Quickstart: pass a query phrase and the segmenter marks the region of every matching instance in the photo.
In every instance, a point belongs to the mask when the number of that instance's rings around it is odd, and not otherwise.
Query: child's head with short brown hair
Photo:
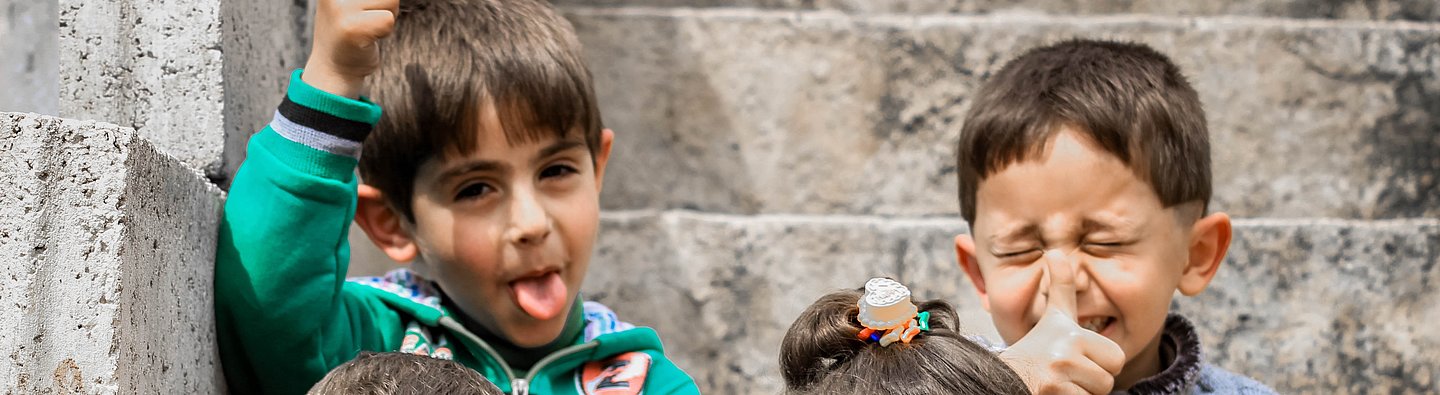
[[[1158,340],[1175,291],[1191,296],[1203,290],[1216,273],[1230,239],[1230,220],[1222,213],[1205,214],[1211,193],[1210,148],[1205,116],[1198,96],[1176,65],[1164,55],[1142,44],[1076,39],[1030,50],[1008,63],[981,87],[966,117],[957,150],[961,211],[972,232],[955,239],[960,262],[1006,341],[1014,342],[1025,335],[1043,313],[1047,276],[1041,256],[1048,250],[1058,250],[1075,260],[1079,323],[1119,343],[1127,358],[1125,368],[1115,381],[1116,390],[1154,373],[1159,364]]]
[[[438,285],[465,325],[476,325],[520,347],[539,347],[559,341],[585,275],[598,229],[599,195],[613,134],[603,128],[589,72],[583,62],[580,43],[568,22],[541,0],[409,0],[400,2],[393,34],[377,42],[380,64],[368,80],[371,97],[383,108],[383,116],[364,144],[358,166],[365,185],[359,187],[356,221],[382,252]]]
[[[580,44],[569,23],[545,3],[535,0],[419,0],[401,2],[394,33],[378,43],[382,52],[380,68],[369,80],[370,96],[384,109],[382,118],[364,146],[359,168],[365,183],[378,188],[403,215],[411,217],[414,179],[422,163],[440,156],[464,155],[479,145],[475,132],[485,112],[493,112],[507,141],[521,142],[548,137],[578,136],[592,152],[599,148],[602,123],[589,72],[583,61]]]
[[[309,395],[349,395],[353,394],[376,395],[428,395],[432,394],[475,395],[502,395],[501,390],[477,372],[453,361],[406,353],[385,353],[361,352],[357,357],[333,369],[319,382],[310,389]]]
[[[856,337],[865,328],[857,318],[859,311],[857,304],[863,294],[862,289],[835,292],[822,297],[804,311],[792,324],[781,344],[780,363],[788,393],[795,394],[1029,394],[1022,379],[990,351],[963,336],[958,327],[958,316],[949,304],[940,299],[915,303],[918,312],[928,312],[928,331],[921,332],[908,342],[896,342],[886,345]]]
[[[985,82],[966,116],[957,152],[962,217],[972,224],[976,219],[976,192],[982,180],[1014,163],[1035,159],[1042,154],[1049,140],[1064,131],[1074,131],[1102,151],[1117,158],[1141,179],[1151,186],[1165,207],[1194,202],[1203,210],[1211,195],[1211,174],[1209,140],[1206,119],[1199,97],[1176,65],[1164,55],[1145,45],[1077,39],[1031,50],[1013,60]]]

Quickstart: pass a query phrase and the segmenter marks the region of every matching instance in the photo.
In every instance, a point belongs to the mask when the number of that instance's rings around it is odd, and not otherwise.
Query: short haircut
[[[1022,379],[992,352],[968,339],[958,331],[958,315],[949,304],[940,299],[916,303],[918,311],[929,312],[929,332],[922,332],[908,343],[897,342],[886,346],[858,339],[857,335],[863,328],[857,319],[859,298],[864,294],[861,289],[841,291],[825,295],[805,310],[790,327],[781,343],[780,366],[789,394],[1028,394],[1028,390]]]
[[[1048,140],[1066,126],[1081,133],[1105,151],[1116,156],[1154,189],[1165,208],[1199,200],[1202,214],[1212,194],[1209,139],[1204,112],[1199,97],[1178,68],[1166,56],[1143,44],[1081,39],[1074,39],[1030,50],[1009,62],[981,87],[965,118],[956,152],[961,214],[973,227],[976,216],[976,195],[979,182],[1010,165],[1042,154]]]
[[[311,388],[308,394],[313,395],[352,394],[377,395],[419,395],[423,394],[460,395],[503,395],[500,389],[476,371],[450,360],[444,360],[422,355],[392,352],[387,353],[361,352],[356,358],[337,367]]]
[[[593,154],[598,147],[602,125],[590,74],[583,61],[580,44],[571,25],[542,0],[407,0],[400,3],[394,34],[378,42],[381,58],[380,68],[369,79],[370,96],[383,108],[382,118],[364,144],[359,169],[364,182],[380,189],[389,204],[413,221],[411,202],[415,177],[422,163],[438,155],[459,155],[476,149],[479,108],[487,106],[494,108],[510,143],[531,142],[552,136],[567,138],[579,132]]]

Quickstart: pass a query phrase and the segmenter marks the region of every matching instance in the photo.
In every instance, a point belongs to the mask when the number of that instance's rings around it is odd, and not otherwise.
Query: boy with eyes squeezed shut
[[[1176,291],[1189,297],[1204,291],[1220,267],[1232,236],[1229,216],[1206,211],[1211,194],[1210,148],[1205,116],[1197,94],[1174,64],[1164,55],[1141,44],[1075,39],[1027,51],[992,76],[980,90],[967,115],[957,150],[961,211],[972,232],[955,237],[958,259],[1008,347],[999,354],[1038,393],[1204,394],[1209,393],[1270,394],[1272,390],[1252,380],[1205,363],[1195,328],[1185,317],[1168,311]]]
[[[215,277],[217,334],[226,379],[234,393],[303,393],[332,369],[363,351],[400,352],[453,360],[478,372],[507,394],[696,394],[695,382],[668,359],[654,330],[623,323],[604,305],[582,301],[579,294],[598,231],[601,186],[614,135],[603,128],[591,80],[571,25],[540,0],[319,0],[312,52],[305,68],[292,74],[289,90],[271,123],[249,141],[247,156],[232,184],[220,230]],[[408,266],[383,276],[345,280],[349,257],[347,234],[352,218],[387,256]]]

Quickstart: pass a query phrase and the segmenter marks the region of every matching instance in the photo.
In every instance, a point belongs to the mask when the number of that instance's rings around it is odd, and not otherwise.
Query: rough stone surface
[[[1238,228],[1230,257],[1214,286],[1196,298],[1179,300],[1178,309],[1195,320],[1211,361],[1275,384],[1284,393],[1433,393],[1440,385],[1440,332],[1433,326],[1440,321],[1440,267],[1440,222],[1433,220],[1364,223],[1319,221],[1300,222],[1246,221]]]
[[[133,128],[163,151],[176,156],[190,166],[214,172],[222,168],[220,158],[224,148],[222,67],[220,1],[168,2],[145,0],[104,2],[60,0],[60,110],[64,117],[110,122]]]
[[[248,1],[221,1],[221,42],[224,53],[223,61],[224,117],[224,163],[221,184],[228,189],[229,181],[244,158],[248,138],[269,123],[288,86],[290,72],[303,66],[307,56],[310,31],[309,19],[310,13],[307,0],[254,0]]]
[[[953,148],[972,95],[983,79],[1022,49],[1075,36],[1141,41],[1169,54],[1191,77],[1207,108],[1213,144],[1215,207],[1240,217],[1408,218],[1440,215],[1440,97],[1440,27],[1416,24],[1399,27],[1362,22],[1154,18],[1149,17],[949,16],[876,16],[723,9],[571,9],[567,12],[584,42],[608,125],[616,130],[617,140],[603,202],[606,209],[684,209],[731,213],[838,213],[912,216],[951,215],[958,210]]]
[[[56,1],[0,0],[0,54],[4,54],[4,60],[0,62],[0,93],[0,111],[54,114],[58,111],[58,36],[56,32],[58,10]]]
[[[917,297],[949,299],[962,313],[965,326],[975,333],[995,338],[994,329],[954,258],[953,236],[966,230],[959,218],[904,220],[873,217],[741,216],[677,212],[607,213],[585,287],[587,297],[609,304],[626,320],[658,329],[671,356],[697,379],[703,393],[778,393],[783,386],[777,372],[778,345],[793,318],[821,295],[844,287],[858,287],[870,276],[891,275],[912,286]],[[1378,221],[1249,220],[1239,221],[1228,261],[1208,290],[1196,299],[1179,298],[1178,309],[1196,320],[1211,363],[1252,376],[1283,393],[1422,393],[1435,387],[1440,369],[1440,333],[1429,328],[1440,316],[1440,295],[1430,291],[1440,279],[1440,222],[1433,220]]]
[[[288,81],[288,71],[300,66],[303,55],[306,7],[305,1],[268,0],[259,2],[216,1],[168,2],[153,0],[133,0],[110,2],[64,0],[60,2],[60,112],[67,117],[113,122],[133,128],[165,152],[180,158],[187,165],[205,170],[208,177],[222,182],[236,169],[243,158],[245,140],[268,121]]]
[[[129,128],[93,122],[5,112],[0,115],[0,270],[7,278],[0,282],[0,349],[9,354],[0,365],[0,387],[7,393],[215,393],[223,387],[215,348],[212,283],[215,235],[221,206],[221,191],[175,158],[161,153]]]
[[[1120,1],[1110,0],[1034,0],[1012,1],[990,0],[697,0],[558,0],[559,5],[604,6],[707,7],[740,7],[799,10],[833,10],[856,13],[910,13],[981,14],[1013,12],[1046,13],[1061,15],[1090,15],[1128,13],[1179,16],[1231,15],[1266,17],[1383,20],[1440,21],[1440,4],[1427,0],[1377,1],[1351,0],[1272,0],[1256,1],[1234,0],[1208,1],[1175,1],[1153,0]]]

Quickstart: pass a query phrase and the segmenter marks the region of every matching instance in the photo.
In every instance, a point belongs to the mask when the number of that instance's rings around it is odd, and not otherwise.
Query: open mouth
[[[1085,329],[1089,330],[1093,332],[1103,334],[1105,330],[1109,328],[1115,321],[1115,317],[1103,316],[1099,316],[1080,320],[1080,326]]]

